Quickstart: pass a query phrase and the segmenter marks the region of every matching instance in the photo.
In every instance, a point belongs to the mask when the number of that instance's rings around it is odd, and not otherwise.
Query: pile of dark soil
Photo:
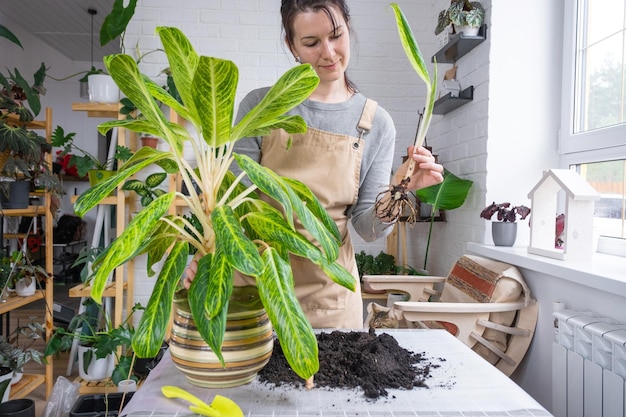
[[[439,366],[431,363],[426,359],[424,353],[414,353],[402,348],[391,335],[383,333],[377,336],[373,329],[368,332],[348,332],[334,331],[330,333],[321,333],[317,335],[319,350],[320,371],[315,375],[314,382],[316,387],[340,388],[359,388],[363,390],[366,397],[374,399],[388,395],[387,388],[400,388],[410,390],[416,387],[429,388],[424,381],[430,377],[431,369]],[[289,366],[283,354],[280,344],[276,339],[273,353],[269,362],[259,374],[260,381],[278,386],[289,384],[295,386],[304,386],[304,382]]]

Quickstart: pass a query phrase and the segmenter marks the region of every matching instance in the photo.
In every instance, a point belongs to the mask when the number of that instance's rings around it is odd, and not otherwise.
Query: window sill
[[[498,247],[490,245],[468,242],[466,248],[468,252],[501,261],[578,284],[626,297],[626,261],[624,257],[609,255],[601,253],[595,253],[591,261],[582,262],[564,261],[527,253],[527,247],[523,246],[513,247]]]

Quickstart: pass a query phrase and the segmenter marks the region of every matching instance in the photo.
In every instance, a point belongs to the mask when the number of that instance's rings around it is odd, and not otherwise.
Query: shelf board
[[[15,126],[24,126],[25,128],[34,130],[37,129],[46,129],[46,122],[39,120],[35,120],[28,122],[23,122],[19,120],[19,116],[11,113],[7,116],[6,121],[8,125]]]
[[[69,291],[69,296],[74,298],[85,297],[91,297],[91,286],[83,284],[80,284],[71,288]],[[105,297],[114,297],[116,294],[116,288],[115,281],[106,285],[102,295]],[[127,283],[124,283],[124,290],[127,286]]]
[[[118,116],[120,105],[119,103],[101,103],[81,102],[72,103],[72,111],[86,111],[88,116],[89,117],[112,118],[117,118]]]
[[[25,397],[45,382],[45,375],[33,374],[24,374],[21,380],[14,385],[11,386],[9,399],[20,399]]]
[[[46,209],[44,205],[37,206],[29,206],[24,209],[4,209],[0,208],[0,217],[4,216],[7,217],[15,216],[32,217],[43,215],[46,213]]]
[[[432,62],[443,63],[454,63],[459,59],[484,41],[485,41],[487,32],[487,25],[482,25],[477,36],[465,36],[462,32],[451,37],[448,43],[441,48],[432,58]]]
[[[80,376],[75,378],[73,382],[80,385],[79,390],[79,394],[83,395],[88,394],[104,394],[108,393],[117,392],[117,387],[110,378],[98,381],[87,381],[83,379]],[[137,389],[141,386],[144,380],[144,378],[137,382]]]
[[[435,102],[433,110],[433,114],[442,115],[448,113],[453,110],[473,100],[473,86],[471,86],[460,92],[458,97],[452,97],[450,93],[446,94]]]
[[[45,294],[44,290],[36,290],[35,294],[30,296],[25,296],[25,297],[14,295],[14,293],[6,299],[6,301],[0,303],[0,314],[4,314],[11,311],[15,309],[29,304],[33,302],[44,298]]]

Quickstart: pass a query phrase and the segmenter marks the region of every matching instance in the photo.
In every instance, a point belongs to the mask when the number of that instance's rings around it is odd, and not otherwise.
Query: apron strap
[[[370,99],[366,99],[366,102],[362,112],[361,117],[357,126],[357,129],[360,133],[359,138],[361,139],[365,133],[371,130],[373,123],[374,116],[377,106],[377,102]]]

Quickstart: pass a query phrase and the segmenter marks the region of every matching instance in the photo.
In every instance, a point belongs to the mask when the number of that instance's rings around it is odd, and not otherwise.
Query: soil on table
[[[386,333],[376,334],[372,328],[369,332],[352,331],[348,332],[334,331],[330,333],[319,333],[317,337],[319,350],[320,369],[314,378],[315,387],[342,388],[361,388],[367,398],[376,399],[382,396],[387,397],[389,388],[398,388],[410,390],[416,387],[428,388],[426,381],[430,376],[431,369],[439,366],[426,359],[424,353],[413,353],[401,347],[393,337]],[[285,358],[278,340],[276,340],[273,353],[269,362],[259,373],[260,381],[278,386],[287,384],[304,387],[304,380],[292,371]]]

